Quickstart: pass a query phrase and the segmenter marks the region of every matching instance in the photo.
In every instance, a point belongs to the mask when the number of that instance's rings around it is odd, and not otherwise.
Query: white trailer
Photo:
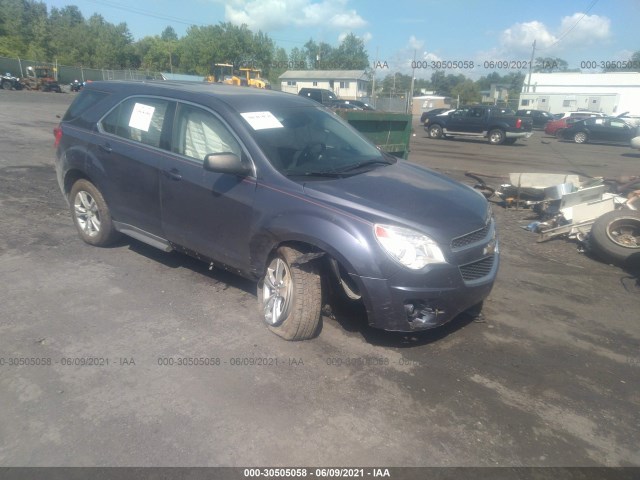
[[[597,111],[610,115],[617,115],[627,112],[633,115],[640,115],[640,73],[632,72],[616,72],[614,73],[533,73],[530,78],[526,76],[519,102],[519,109],[537,109],[557,113],[568,111],[577,111],[582,110]]]

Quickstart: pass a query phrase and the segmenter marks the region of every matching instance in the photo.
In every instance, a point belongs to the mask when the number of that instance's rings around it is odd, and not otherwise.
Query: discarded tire
[[[618,265],[623,265],[629,260],[632,255],[640,256],[640,212],[631,210],[624,209],[609,212],[596,219],[592,227],[590,235],[590,244],[593,252],[605,261]]]

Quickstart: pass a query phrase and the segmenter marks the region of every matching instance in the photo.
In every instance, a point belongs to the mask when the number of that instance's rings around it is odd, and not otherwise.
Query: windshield
[[[361,136],[337,115],[318,107],[295,107],[270,112],[279,121],[273,125],[278,126],[253,130],[254,137],[273,166],[282,173],[288,176],[304,175],[341,174],[347,172],[351,174],[359,173],[359,168],[375,168],[379,165],[394,163],[393,158],[383,153]]]

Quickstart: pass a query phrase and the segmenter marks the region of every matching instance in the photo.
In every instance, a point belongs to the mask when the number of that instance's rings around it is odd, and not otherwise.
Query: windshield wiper
[[[393,163],[387,160],[377,159],[372,159],[374,160],[369,160],[357,163],[337,170],[337,172],[347,172],[359,169],[363,167],[375,165],[390,165]]]
[[[295,176],[316,176],[325,177],[338,178],[343,176],[342,172],[330,171],[306,171],[300,172],[292,171],[290,172],[286,172],[286,176],[290,177]]]

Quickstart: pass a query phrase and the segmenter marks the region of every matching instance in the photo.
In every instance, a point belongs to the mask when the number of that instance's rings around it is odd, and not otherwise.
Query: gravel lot
[[[322,335],[311,341],[290,344],[270,333],[258,320],[254,284],[177,254],[166,254],[131,239],[106,249],[92,248],[78,239],[55,179],[52,130],[75,94],[0,91],[0,306],[0,466],[243,466],[346,465],[373,466],[640,466],[640,326],[638,277],[578,253],[575,244],[561,239],[538,245],[535,235],[522,229],[532,213],[495,207],[501,241],[502,263],[498,281],[479,322],[463,315],[444,328],[414,337],[370,330],[358,308],[324,320]],[[640,174],[640,157],[627,147],[564,144],[539,132],[514,146],[494,147],[476,140],[429,140],[418,125],[410,159],[464,180],[464,170],[501,174],[532,171],[567,172],[610,176]],[[177,366],[178,358],[205,358],[209,366]],[[9,365],[13,358],[46,365]],[[88,358],[100,365],[73,365]]]

